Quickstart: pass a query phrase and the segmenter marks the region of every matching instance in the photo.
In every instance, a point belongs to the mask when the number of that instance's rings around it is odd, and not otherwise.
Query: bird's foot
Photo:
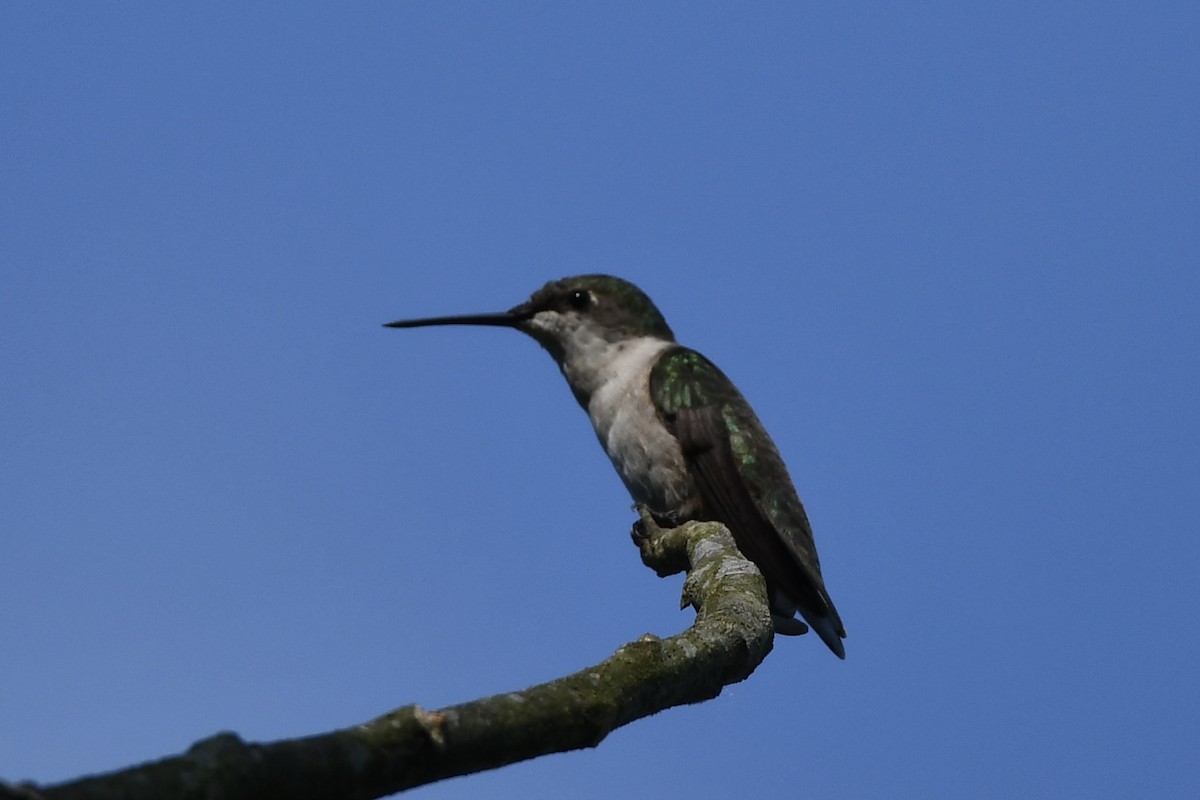
[[[661,533],[661,528],[658,523],[653,512],[647,506],[637,503],[634,507],[640,518],[632,524],[630,533],[634,544],[640,549],[644,549],[645,545]]]
[[[634,507],[641,518],[631,527],[631,537],[640,552],[643,563],[652,568],[661,577],[678,573],[688,569],[687,540],[676,531],[677,525],[663,523],[668,517],[652,511],[646,506],[640,504]]]

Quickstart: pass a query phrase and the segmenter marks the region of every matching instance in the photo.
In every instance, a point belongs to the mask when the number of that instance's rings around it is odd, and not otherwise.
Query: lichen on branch
[[[286,797],[291,800],[381,797],[442,779],[498,767],[551,753],[596,746],[615,728],[674,706],[704,701],[718,695],[725,685],[745,679],[772,649],[773,636],[764,583],[758,569],[738,552],[729,531],[718,523],[700,521],[662,530],[645,512],[634,536],[644,562],[662,576],[687,570],[682,603],[696,608],[696,620],[685,632],[663,639],[647,634],[625,645],[603,662],[552,682],[436,710],[408,705],[359,725],[309,737],[256,744],[226,732],[197,743],[184,754],[110,773],[50,786],[0,787],[0,796],[9,791],[50,800],[133,800],[164,797],[215,800]]]

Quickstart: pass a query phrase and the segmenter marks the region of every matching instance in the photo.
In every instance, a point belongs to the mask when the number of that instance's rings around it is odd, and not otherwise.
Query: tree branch
[[[773,637],[763,580],[757,569],[738,552],[728,531],[718,523],[689,523],[674,529],[659,529],[645,513],[635,538],[645,563],[663,576],[687,569],[682,606],[693,605],[698,615],[689,630],[664,640],[648,634],[622,647],[602,663],[552,682],[433,711],[411,704],[366,723],[320,735],[261,744],[245,743],[234,733],[223,733],[196,743],[186,753],[131,768],[51,786],[0,787],[0,796],[40,797],[49,800],[132,800],[161,797],[218,799],[287,797],[291,800],[380,797],[445,778],[490,769],[547,754],[598,745],[613,729],[670,707],[712,699],[725,685],[745,679],[771,650]]]

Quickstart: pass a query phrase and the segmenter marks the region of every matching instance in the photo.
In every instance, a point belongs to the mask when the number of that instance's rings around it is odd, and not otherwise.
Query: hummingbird
[[[782,635],[800,635],[812,628],[835,655],[844,660],[844,626],[824,584],[811,526],[780,453],[745,398],[720,369],[697,351],[681,346],[661,313],[647,295],[627,280],[595,273],[548,282],[526,301],[504,312],[411,319],[387,323],[385,327],[398,328],[450,325],[496,326],[516,329],[532,337],[554,358],[577,401],[589,416],[599,440],[635,502],[648,508],[656,523],[670,528],[691,520],[716,520],[730,529],[738,549],[764,574],[774,630]]]

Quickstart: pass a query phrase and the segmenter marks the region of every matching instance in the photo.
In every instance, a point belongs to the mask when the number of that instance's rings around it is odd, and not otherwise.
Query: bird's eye
[[[592,299],[590,293],[585,290],[575,290],[568,295],[568,302],[571,307],[577,310],[582,310],[591,305]]]

